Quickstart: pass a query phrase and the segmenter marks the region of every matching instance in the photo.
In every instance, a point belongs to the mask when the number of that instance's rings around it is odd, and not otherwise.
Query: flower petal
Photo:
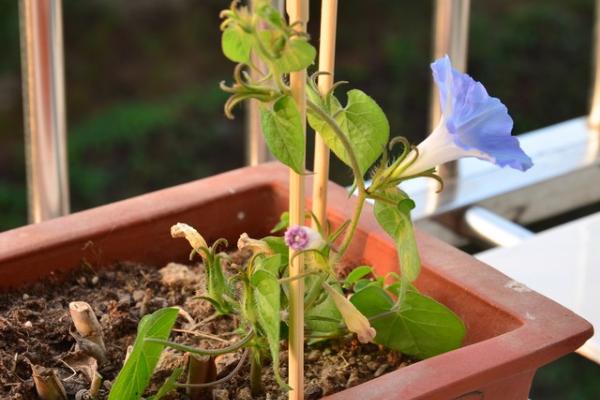
[[[516,137],[511,136],[513,122],[506,108],[499,99],[489,96],[484,86],[467,75],[452,68],[449,57],[445,56],[431,64],[434,79],[440,94],[440,103],[443,115],[442,119],[455,144],[466,151],[465,156],[472,156],[490,161],[500,166],[507,166],[524,171],[533,165],[531,159],[523,152]]]

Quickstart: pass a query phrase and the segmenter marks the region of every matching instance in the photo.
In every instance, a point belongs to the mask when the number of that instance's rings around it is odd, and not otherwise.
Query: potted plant
[[[232,94],[224,109],[229,117],[234,106],[246,98],[261,101],[262,128],[272,153],[292,171],[278,164],[247,168],[39,224],[0,234],[0,287],[11,288],[72,270],[83,262],[93,270],[122,261],[161,266],[170,261],[185,262],[190,247],[168,236],[185,238],[204,267],[205,291],[195,300],[209,304],[215,313],[206,319],[235,321],[234,339],[214,346],[200,346],[169,339],[178,318],[187,319],[188,327],[177,331],[196,337],[198,322],[182,307],[162,307],[152,313],[142,312],[135,340],[123,366],[111,387],[101,388],[98,371],[109,357],[102,327],[111,323],[86,303],[72,302],[68,308],[75,328],[70,334],[77,347],[59,360],[87,378],[90,388],[78,394],[81,399],[110,391],[109,399],[138,399],[143,397],[164,348],[188,354],[184,366],[179,360],[151,398],[176,395],[178,386],[194,399],[207,395],[205,388],[225,383],[246,367],[251,395],[264,396],[262,372],[270,370],[279,394],[289,392],[291,398],[303,398],[303,353],[305,345],[329,346],[333,340],[362,352],[370,346],[392,358],[403,352],[410,364],[361,384],[344,375],[347,387],[330,398],[401,399],[526,399],[536,368],[579,347],[591,334],[591,325],[572,313],[457,250],[412,229],[409,213],[414,204],[397,186],[406,180],[423,177],[441,180],[434,172],[437,165],[464,156],[474,156],[525,171],[532,162],[520,149],[517,139],[511,136],[512,122],[500,100],[490,97],[481,84],[453,69],[447,56],[431,64],[442,102],[443,115],[439,125],[424,143],[414,147],[404,139],[393,139],[388,145],[389,127],[384,113],[370,97],[358,90],[349,90],[345,107],[334,94],[335,84],[325,92],[316,85],[317,74],[307,81],[301,72],[314,61],[315,52],[303,30],[301,2],[289,12],[296,23],[288,25],[279,13],[264,2],[252,12],[234,2],[223,14],[223,48],[225,55],[237,63],[232,86],[221,85]],[[325,216],[308,215],[314,228],[304,227],[306,197],[302,192],[305,156],[303,118],[306,101],[309,122],[331,149],[353,171],[357,196],[349,198],[347,191],[332,183],[327,188],[329,200]],[[63,399],[68,395],[55,371],[30,362],[37,395],[43,399]],[[230,353],[238,354],[231,371],[216,379],[216,358]],[[287,384],[281,373],[282,340],[288,335]],[[241,253],[234,257],[222,252],[224,240],[237,244]],[[140,310],[156,299],[146,292],[139,297]],[[395,145],[402,145],[401,154],[393,161],[386,153]],[[184,280],[189,269],[172,266],[178,281]],[[119,298],[109,311],[132,304]],[[19,329],[0,327],[14,333],[33,328],[26,322]],[[267,69],[259,69],[251,60],[254,53]],[[376,161],[370,184],[363,177]],[[285,230],[284,237],[270,234],[272,227]],[[250,68],[260,74],[256,78],[247,73]],[[339,273],[344,265],[350,273]],[[373,209],[365,200],[374,200]]]

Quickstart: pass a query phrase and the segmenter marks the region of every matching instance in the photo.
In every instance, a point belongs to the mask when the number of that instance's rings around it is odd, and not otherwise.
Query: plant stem
[[[31,365],[34,384],[39,398],[42,400],[66,400],[67,398],[66,391],[54,369],[50,369],[35,365]]]
[[[187,354],[187,379],[186,383],[189,385],[193,385],[207,383],[215,380],[217,374],[215,361],[212,356],[198,356],[191,354]],[[186,390],[187,395],[193,400],[199,399],[203,393],[203,389],[192,386],[188,386]]]
[[[258,396],[264,393],[264,387],[262,381],[262,363],[260,351],[255,347],[250,348],[250,382],[251,392],[253,396]]]
[[[359,189],[357,197],[357,203],[349,226],[347,229],[342,243],[338,249],[338,252],[336,258],[336,262],[340,260],[343,256],[348,248],[351,242],[358,224],[367,195],[365,191]]]
[[[239,341],[229,346],[223,348],[215,349],[203,349],[185,345],[165,340],[154,338],[147,338],[143,341],[148,342],[162,344],[162,345],[193,354],[214,356],[229,353],[235,351],[244,346],[256,335],[253,329],[251,329],[246,336]]]
[[[322,273],[318,275],[317,281],[312,284],[309,290],[307,295],[304,300],[304,307],[305,311],[311,308],[321,292],[322,292],[321,287],[323,283],[327,278],[329,274]]]
[[[235,376],[239,371],[243,365],[247,357],[248,353],[248,348],[242,355],[239,362],[233,370],[228,374],[224,377],[215,381],[211,382],[204,383],[198,384],[189,384],[175,383],[175,387],[182,387],[186,388],[187,387],[204,388],[218,385],[223,383],[229,380]]]

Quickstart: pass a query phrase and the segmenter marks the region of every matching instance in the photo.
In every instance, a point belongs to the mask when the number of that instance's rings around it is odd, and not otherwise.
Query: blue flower
[[[403,176],[415,175],[441,164],[464,157],[474,157],[491,162],[502,167],[507,166],[524,171],[533,165],[531,159],[523,152],[516,137],[511,136],[513,122],[505,106],[499,99],[489,96],[483,85],[466,74],[458,72],[452,66],[448,55],[431,63],[434,79],[439,91],[442,116],[438,125],[428,138],[418,145],[419,158],[407,168],[398,171]]]

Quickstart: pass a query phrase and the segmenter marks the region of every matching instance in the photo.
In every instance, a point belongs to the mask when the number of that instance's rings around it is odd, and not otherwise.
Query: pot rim
[[[522,371],[532,371],[558,357],[573,351],[592,335],[592,326],[576,314],[513,280],[469,255],[422,232],[416,232],[424,270],[443,277],[448,283],[484,300],[491,306],[508,314],[518,323],[504,333],[416,363],[328,397],[332,399],[351,398],[377,399],[386,397],[390,387],[396,388],[395,395],[405,398],[416,398],[423,395],[449,397],[440,395],[453,384],[451,392],[460,394],[473,390],[479,380],[514,375]],[[43,258],[44,252],[61,247],[80,246],[81,238],[96,240],[134,226],[144,226],[167,217],[182,214],[199,207],[199,202],[211,204],[224,197],[266,188],[275,192],[280,198],[287,199],[288,170],[279,163],[269,163],[254,167],[248,167],[135,197],[52,220],[0,233],[0,289],[40,278],[45,271],[39,266],[25,272],[21,281],[5,266],[36,255]],[[339,220],[350,218],[355,198],[348,198],[347,190],[331,182],[329,189],[329,213]],[[378,225],[372,213],[364,213],[358,226],[366,241],[389,246],[390,240]],[[310,203],[310,190],[307,190],[307,203]],[[417,382],[426,382],[426,387]],[[311,187],[309,179],[306,186]]]

